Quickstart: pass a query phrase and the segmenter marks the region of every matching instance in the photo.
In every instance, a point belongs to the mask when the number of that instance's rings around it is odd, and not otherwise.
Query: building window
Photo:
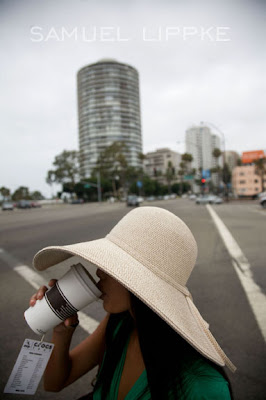
[[[240,172],[239,175],[240,176],[244,176],[246,174],[244,172]]]
[[[245,180],[241,180],[240,179],[239,184],[245,184],[247,182]]]

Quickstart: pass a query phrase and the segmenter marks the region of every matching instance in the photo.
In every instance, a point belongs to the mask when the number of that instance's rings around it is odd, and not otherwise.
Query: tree
[[[168,165],[165,175],[168,187],[168,192],[170,195],[171,191],[171,184],[172,182],[175,178],[176,177],[175,170],[171,161],[170,162],[169,160]]]
[[[184,176],[185,175],[189,174],[194,175],[195,173],[195,169],[192,170],[191,167],[191,163],[193,160],[193,156],[189,153],[184,153],[183,155],[182,153],[181,160],[182,160],[179,165],[180,167],[179,171],[178,169],[178,174],[180,178],[180,184],[179,186],[180,190],[180,194],[184,193],[183,192],[184,186],[183,182]]]
[[[212,154],[216,161],[216,163],[215,161],[216,167],[212,168],[211,171],[213,173],[217,173],[218,175],[218,187],[221,179],[221,168],[218,164],[218,160],[221,155],[222,154],[220,149],[218,148],[214,148]]]
[[[266,165],[266,157],[262,158],[261,158],[254,161],[255,167],[255,173],[260,177],[262,185],[262,192],[266,191],[265,190],[265,183]]]
[[[180,162],[179,167],[180,165],[180,169],[178,170],[178,174],[180,178],[180,194],[179,192],[180,196],[183,192],[183,179],[186,172],[186,167],[185,162],[181,161],[183,162]]]
[[[44,197],[41,193],[40,191],[34,191],[34,192],[30,194],[31,199],[36,200],[43,200],[44,198]]]
[[[213,152],[212,153],[213,157],[217,159],[222,155],[220,154],[222,154],[220,149],[218,148],[214,148]]]
[[[232,174],[230,170],[229,165],[226,163],[225,162],[222,173],[223,175],[223,181],[226,185],[231,182],[231,178]]]
[[[16,201],[21,200],[27,200],[31,199],[31,198],[28,187],[25,187],[21,186],[13,193],[12,198],[12,200]]]
[[[143,164],[143,161],[148,157],[146,155],[141,152],[139,152],[138,154],[138,158]]]
[[[64,150],[63,152],[55,157],[53,164],[56,168],[53,170],[49,170],[47,174],[46,181],[50,185],[55,182],[63,184],[68,183],[73,190],[74,186],[78,179],[79,175],[79,154],[76,150],[68,151]]]
[[[182,158],[182,160],[186,165],[187,167],[193,160],[193,156],[189,153],[184,153],[181,158]]]
[[[91,177],[88,179],[84,179],[80,182],[76,183],[74,187],[74,192],[77,196],[78,198],[82,198],[85,202],[90,201],[97,201],[98,199],[98,192],[96,186],[98,182],[97,177]],[[111,195],[112,191],[112,186],[110,180],[104,179],[106,178],[101,177],[101,189],[103,197],[108,197]],[[69,192],[69,187],[68,189],[67,184],[64,184],[64,191]],[[93,185],[90,184],[92,183]]]
[[[0,192],[3,198],[9,197],[10,195],[10,189],[7,188],[3,186],[3,187],[0,188]]]
[[[117,197],[117,190],[120,185],[125,193],[126,173],[127,175],[128,164],[126,158],[128,152],[128,148],[124,142],[116,141],[106,148],[100,155],[97,161],[97,167],[93,170],[92,175],[94,176],[99,171],[102,177],[111,180],[113,189],[114,196]]]

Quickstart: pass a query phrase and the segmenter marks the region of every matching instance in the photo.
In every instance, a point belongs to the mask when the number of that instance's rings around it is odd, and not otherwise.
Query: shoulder
[[[188,364],[186,368],[185,367],[182,374],[183,380],[183,388],[185,389],[186,395],[184,398],[191,400],[230,400],[231,398],[228,383],[222,374],[212,364],[202,357],[200,357],[196,360],[194,360],[193,364]]]
[[[122,328],[125,328],[130,327],[132,323],[129,313],[125,312],[126,313],[112,314],[110,316],[106,329],[106,337],[107,345],[114,341],[118,336],[123,335],[125,329]]]

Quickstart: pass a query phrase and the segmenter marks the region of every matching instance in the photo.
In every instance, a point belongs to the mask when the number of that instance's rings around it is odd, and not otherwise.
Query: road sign
[[[192,180],[194,179],[194,175],[184,175],[184,179],[185,181]]]
[[[202,170],[202,178],[206,179],[210,179],[211,178],[211,174],[210,169],[205,169],[207,170]]]
[[[138,188],[142,188],[143,184],[142,181],[137,181],[137,186]]]

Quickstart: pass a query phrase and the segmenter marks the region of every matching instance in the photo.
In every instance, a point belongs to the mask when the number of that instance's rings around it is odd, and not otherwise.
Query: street
[[[231,381],[236,400],[266,400],[265,368],[266,364],[266,328],[264,315],[266,308],[266,275],[265,271],[266,249],[266,210],[262,209],[256,201],[234,202],[208,206],[198,205],[186,198],[162,201],[146,202],[140,207],[151,206],[159,206],[167,209],[183,219],[193,233],[197,242],[199,251],[196,265],[187,285],[193,296],[194,301],[218,342],[237,368],[235,375],[225,369]],[[26,325],[23,314],[28,306],[29,299],[35,291],[33,286],[15,271],[13,267],[26,266],[32,269],[32,260],[35,253],[45,246],[71,244],[100,238],[106,235],[111,229],[130,209],[124,203],[49,206],[38,209],[9,211],[0,213],[1,315],[1,328],[0,399],[14,399],[13,394],[3,394],[4,388],[25,338],[39,339]],[[91,381],[98,371],[92,371],[70,387],[59,393],[45,393],[41,382],[35,396],[16,395],[17,399],[35,399],[75,400],[89,391]],[[242,251],[239,258],[232,261],[232,257],[211,214],[212,210],[230,233]],[[99,322],[105,314],[100,301],[91,305],[82,312]],[[38,274],[45,285],[51,278],[59,278],[65,271],[50,269]],[[85,338],[89,333],[80,326],[75,332],[73,346]],[[50,334],[46,334],[45,341],[49,341]]]

